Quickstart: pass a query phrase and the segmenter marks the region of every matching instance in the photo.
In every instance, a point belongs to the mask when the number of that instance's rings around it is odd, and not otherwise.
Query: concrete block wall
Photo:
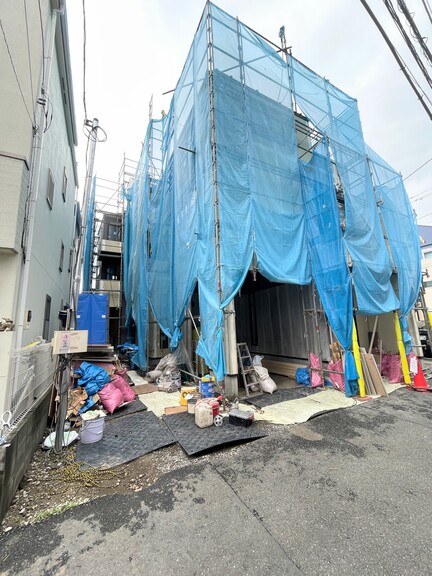
[[[51,390],[48,390],[45,395],[41,397],[24,417],[13,431],[8,440],[7,444],[0,445],[0,522],[2,521],[31,460],[31,459],[41,440],[46,427]]]

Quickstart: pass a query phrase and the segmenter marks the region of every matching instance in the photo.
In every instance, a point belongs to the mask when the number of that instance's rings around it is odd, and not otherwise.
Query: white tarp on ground
[[[140,395],[139,394],[139,398],[147,408],[149,410],[153,412],[157,417],[161,417],[165,412],[165,408],[180,405],[180,393],[176,392],[170,393],[159,391],[154,392]]]
[[[358,401],[352,398],[348,398],[341,392],[334,390],[326,390],[303,398],[286,401],[263,408],[262,411],[255,413],[255,419],[283,425],[297,424],[305,422],[312,417],[322,413],[342,408],[354,406]],[[251,407],[245,404],[240,404],[239,408],[250,411]]]

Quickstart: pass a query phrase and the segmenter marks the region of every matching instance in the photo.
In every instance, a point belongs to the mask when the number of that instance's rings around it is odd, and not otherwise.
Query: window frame
[[[53,174],[51,170],[52,169],[48,169],[48,179],[46,193],[46,199],[48,204],[50,208],[50,210],[53,210],[54,196],[55,183]]]

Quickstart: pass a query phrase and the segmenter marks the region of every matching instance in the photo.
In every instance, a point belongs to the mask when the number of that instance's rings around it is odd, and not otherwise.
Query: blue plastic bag
[[[107,371],[100,367],[83,361],[79,369],[75,370],[75,373],[81,376],[77,384],[85,389],[89,398],[95,394],[100,390],[110,381],[110,377]]]
[[[307,368],[298,368],[296,371],[295,379],[296,379],[297,384],[306,386],[310,386],[310,380],[309,369]]]

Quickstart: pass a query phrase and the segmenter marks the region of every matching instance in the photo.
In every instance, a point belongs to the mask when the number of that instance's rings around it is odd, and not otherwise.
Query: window
[[[66,202],[67,185],[68,181],[66,172],[66,168],[64,168],[63,180],[62,193],[62,197],[64,202]]]
[[[69,274],[72,270],[73,258],[74,252],[72,247],[69,252],[69,257],[68,270]]]
[[[117,224],[113,223],[108,223],[107,230],[107,237],[106,239],[110,241],[117,241],[119,238],[119,228]]]
[[[49,206],[52,211],[53,208],[54,186],[54,181],[53,176],[51,170],[49,170],[48,173],[48,180],[46,198]]]
[[[430,279],[429,281],[425,281],[424,283],[424,287],[427,288],[431,288],[432,286],[432,282]]]
[[[61,247],[59,263],[59,270],[61,273],[63,269],[64,253],[64,245],[62,241],[61,243]]]
[[[424,254],[424,258],[430,260],[428,259],[432,259],[432,251],[425,251]]]
[[[44,316],[43,327],[42,336],[44,340],[48,340],[49,336],[50,315],[51,305],[51,297],[48,295],[46,295],[45,303]]]

